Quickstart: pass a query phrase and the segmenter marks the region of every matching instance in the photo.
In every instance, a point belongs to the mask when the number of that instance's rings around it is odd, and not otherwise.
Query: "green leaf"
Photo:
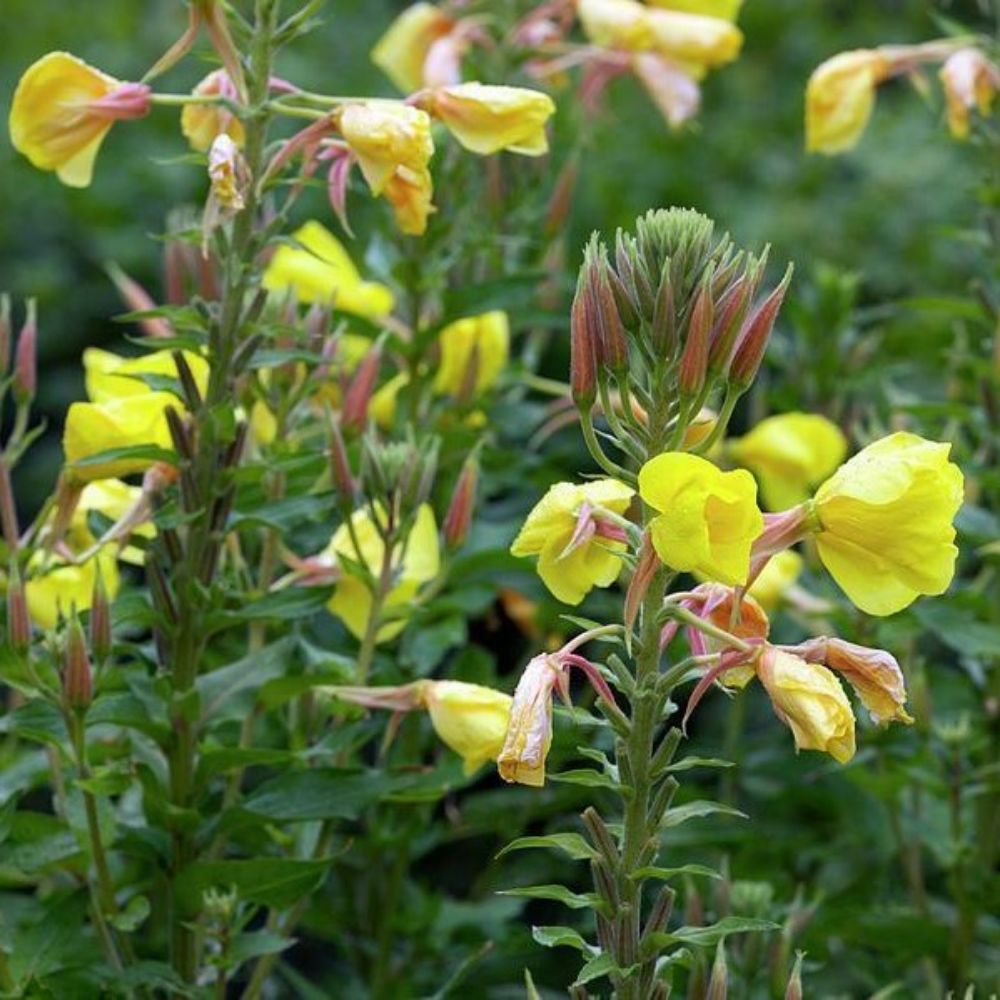
[[[554,947],[565,946],[572,947],[586,954],[592,955],[598,950],[591,945],[573,928],[555,925],[556,926],[532,926],[532,936],[535,942],[544,947]]]
[[[551,848],[562,851],[575,860],[588,860],[599,857],[599,853],[579,834],[570,832],[536,836],[526,836],[518,838],[506,845],[495,857],[499,858],[510,852],[532,848]]]
[[[779,925],[771,921],[757,918],[728,916],[716,923],[705,927],[684,926],[672,932],[661,932],[651,935],[648,940],[652,946],[658,948],[667,947],[679,943],[704,948],[712,948],[731,934],[744,933],[760,933],[779,929]]]
[[[330,859],[308,860],[263,857],[251,859],[195,862],[182,870],[176,881],[177,899],[184,913],[192,916],[201,910],[203,892],[214,887],[226,892],[234,887],[241,899],[277,909],[285,909],[318,888],[328,869]]]
[[[297,821],[337,818],[344,819],[356,819],[364,809],[398,787],[405,787],[405,780],[398,781],[378,770],[316,768],[308,770],[285,773],[262,784],[243,803],[242,810],[274,820]]]
[[[274,766],[291,764],[299,759],[294,752],[282,749],[231,747],[215,747],[203,750],[199,757],[198,774],[200,780],[205,780],[217,774],[235,770],[242,767],[259,766]]]
[[[336,494],[332,492],[321,494],[307,494],[287,497],[277,501],[256,505],[251,509],[234,511],[227,526],[231,530],[246,524],[255,524],[273,528],[280,531],[289,531],[300,526],[305,522],[313,520],[331,521],[336,505]]]
[[[610,953],[603,952],[588,961],[583,967],[573,985],[583,985],[601,977],[606,976],[613,972],[617,972],[625,977],[629,975],[636,969],[634,965],[623,969],[617,966]]]
[[[217,715],[219,709],[237,695],[249,690],[255,691],[267,681],[286,672],[296,644],[295,637],[287,636],[255,653],[235,662],[200,676],[196,683],[201,699],[205,718],[211,719]]]
[[[13,712],[0,719],[0,733],[10,733],[37,742],[58,748],[66,744],[68,736],[62,714],[55,705],[47,701],[35,700],[22,705]]]
[[[128,933],[134,932],[147,918],[152,910],[147,896],[137,895],[131,898],[125,908],[116,914],[110,916],[109,920],[115,928]]]
[[[177,456],[175,452],[153,445],[138,445],[126,447],[108,449],[79,460],[74,463],[75,468],[87,468],[107,463],[130,460],[134,460],[153,463],[162,462],[172,465],[177,464]]]
[[[695,768],[729,768],[734,766],[734,762],[719,758],[709,758],[694,756],[687,756],[663,768],[661,773],[669,773],[686,771]]]
[[[914,606],[913,610],[921,624],[952,649],[967,656],[995,656],[1000,646],[1000,625],[979,620],[973,611],[946,600],[922,602]]]
[[[234,967],[251,959],[266,955],[279,953],[289,948],[295,943],[295,939],[264,931],[242,933],[236,938],[231,947],[230,955]]]
[[[607,905],[594,893],[576,893],[561,885],[555,884],[521,887],[499,891],[498,895],[544,899],[560,902],[573,909],[588,909],[603,910]]]
[[[604,788],[621,793],[624,786],[607,774],[591,769],[584,768],[566,771],[549,775],[551,781],[596,788]]]
[[[289,587],[266,595],[242,606],[237,610],[227,610],[219,613],[220,620],[229,623],[275,619],[287,621],[310,616],[323,608],[329,600],[334,588],[326,586],[312,586],[310,587]]]
[[[692,819],[715,814],[731,815],[746,819],[747,815],[734,807],[718,802],[710,800],[694,800],[694,801],[669,809],[664,816],[661,825],[664,829],[678,826]]]
[[[668,867],[648,866],[637,869],[631,873],[629,877],[634,880],[643,879],[655,879],[667,881],[680,875],[695,875],[718,879],[723,877],[721,873],[709,867],[697,864],[689,864],[677,867]]]

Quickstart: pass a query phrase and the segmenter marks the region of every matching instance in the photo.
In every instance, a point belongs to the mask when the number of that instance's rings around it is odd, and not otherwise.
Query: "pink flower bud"
[[[804,956],[804,952],[799,951],[796,955],[796,960],[789,979],[784,996],[784,1000],[802,1000],[803,992],[801,973],[801,967]]]
[[[792,276],[792,268],[790,264],[781,282],[754,311],[744,325],[735,350],[729,373],[730,380],[739,388],[745,388],[751,384],[759,368],[776,319]]]
[[[570,384],[573,401],[581,411],[589,411],[596,399],[596,382],[597,332],[590,305],[590,297],[587,289],[586,264],[578,277],[577,287],[571,310],[571,335]]]
[[[78,620],[74,615],[68,626],[65,642],[62,679],[64,696],[67,707],[79,711],[86,710],[92,702],[93,692],[92,671],[87,649],[85,636]]]
[[[126,305],[133,311],[138,312],[148,311],[156,309],[156,303],[145,289],[114,263],[108,263],[106,269]],[[172,336],[173,330],[167,321],[159,317],[150,317],[138,320],[138,325],[147,336],[154,338],[164,338]]]
[[[34,398],[37,386],[37,337],[36,306],[34,298],[27,302],[27,315],[19,336],[15,354],[14,372],[12,384],[13,395],[18,405],[24,405]]]
[[[7,604],[7,622],[9,642],[14,651],[20,654],[27,652],[31,641],[32,627],[27,605],[25,588],[20,576],[16,561],[12,561],[8,577]]]
[[[457,482],[443,523],[442,530],[445,543],[449,548],[455,549],[464,544],[470,530],[475,503],[479,472],[479,464],[473,453],[467,459],[463,466]]]
[[[337,419],[333,417],[330,421],[330,457],[332,478],[341,500],[353,505],[356,492],[356,485],[351,469],[349,459]]]
[[[728,972],[723,938],[718,943],[707,990],[705,994],[705,1000],[726,1000],[728,989]]]
[[[342,410],[342,426],[358,431],[364,426],[370,401],[378,375],[381,357],[381,348],[376,345],[367,353],[358,366],[345,394]]]
[[[111,608],[102,572],[98,563],[91,603],[90,616],[90,643],[93,653],[99,664],[104,662],[111,653],[112,643]]]
[[[678,386],[681,394],[690,398],[696,397],[701,391],[704,385],[708,361],[709,337],[712,326],[714,308],[708,283],[703,283],[691,308],[687,331],[678,370]]]

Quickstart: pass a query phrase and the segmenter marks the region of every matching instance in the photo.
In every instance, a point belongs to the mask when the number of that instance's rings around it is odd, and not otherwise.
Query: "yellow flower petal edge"
[[[424,692],[424,699],[435,731],[443,742],[462,757],[465,774],[471,774],[484,764],[497,758],[504,744],[512,705],[512,696],[484,686],[458,681],[445,680],[428,682]]]
[[[854,50],[837,54],[815,69],[808,82],[806,92],[806,147],[808,151],[831,155],[843,152],[855,146],[866,128],[874,106],[876,87],[885,79],[890,67],[888,57],[876,50]]]

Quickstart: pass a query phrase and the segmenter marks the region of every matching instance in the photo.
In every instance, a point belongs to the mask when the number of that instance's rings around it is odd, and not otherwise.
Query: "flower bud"
[[[740,389],[745,389],[753,382],[762,360],[779,310],[783,302],[792,274],[793,268],[790,264],[778,286],[759,304],[744,325],[737,344],[728,375],[733,385]]]
[[[588,413],[596,397],[596,363],[599,346],[597,342],[599,335],[592,312],[587,284],[588,269],[586,263],[579,273],[576,290],[571,309],[571,333],[570,382],[572,398],[578,409]]]
[[[9,643],[15,652],[21,654],[26,653],[30,645],[32,628],[28,610],[25,589],[16,561],[12,560],[8,576],[7,603],[7,623]]]
[[[796,954],[796,960],[789,979],[784,996],[784,1000],[802,1000],[803,995],[803,991],[801,975],[801,967],[805,952],[799,951]]]
[[[351,469],[349,459],[340,429],[338,420],[332,416],[329,422],[330,438],[330,458],[332,479],[341,501],[353,507],[356,494],[356,484]]]
[[[36,304],[34,299],[28,299],[25,323],[20,332],[16,348],[12,386],[13,396],[18,405],[27,404],[34,398],[37,386],[37,337]]]
[[[708,282],[702,284],[692,306],[683,350],[680,360],[678,372],[678,386],[681,394],[690,398],[696,397],[703,388],[707,369],[709,342],[709,336],[712,326],[714,308]]]
[[[974,47],[966,47],[952,54],[945,62],[939,74],[943,85],[947,106],[947,120],[952,135],[959,139],[967,138],[970,131],[970,112],[976,109],[984,116],[989,112],[996,94],[1000,89],[1000,67],[989,61],[983,53]]]
[[[725,372],[728,367],[735,343],[738,337],[750,303],[754,285],[752,279],[747,276],[742,276],[724,293],[719,301],[714,324],[712,329],[708,363],[711,370],[717,372]]]
[[[68,626],[64,648],[63,691],[66,705],[71,709],[80,711],[88,709],[93,697],[92,671],[87,649],[84,633],[74,612]]]
[[[443,536],[447,547],[454,549],[460,547],[467,538],[474,510],[479,471],[477,457],[473,454],[466,459],[459,476],[442,526]]]
[[[145,289],[114,263],[107,263],[106,270],[124,302],[132,311],[139,312],[154,310],[157,305]],[[173,332],[168,322],[161,317],[147,317],[137,321],[144,334],[150,337],[163,338],[172,336]]]
[[[724,939],[720,939],[717,946],[709,983],[705,996],[705,1000],[726,1000],[728,989],[728,974],[725,951]]]
[[[359,364],[348,387],[344,397],[341,422],[343,426],[358,431],[364,426],[368,408],[378,375],[381,358],[381,347],[376,344],[367,353]]]
[[[667,358],[673,357],[677,347],[676,309],[673,284],[668,261],[663,268],[659,287],[657,291],[651,326],[651,339],[660,353]]]
[[[11,308],[10,297],[6,292],[0,295],[0,378],[6,376],[10,365],[10,355],[12,334],[11,323]]]
[[[111,653],[112,642],[111,610],[107,591],[99,561],[96,561],[97,566],[91,603],[90,616],[90,643],[91,649],[99,664],[103,663]]]

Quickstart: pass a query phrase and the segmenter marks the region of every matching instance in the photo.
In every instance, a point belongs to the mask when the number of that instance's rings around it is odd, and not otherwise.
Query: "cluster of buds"
[[[713,221],[691,210],[652,211],[638,221],[635,236],[618,231],[613,255],[595,236],[586,249],[571,316],[571,390],[586,425],[597,399],[621,450],[633,456],[684,444],[687,429],[718,390],[725,396],[715,429],[695,446],[704,451],[721,434],[737,398],[753,382],[790,279],[791,267],[777,286],[756,303],[768,257],[736,250],[728,236],[716,236]]]

